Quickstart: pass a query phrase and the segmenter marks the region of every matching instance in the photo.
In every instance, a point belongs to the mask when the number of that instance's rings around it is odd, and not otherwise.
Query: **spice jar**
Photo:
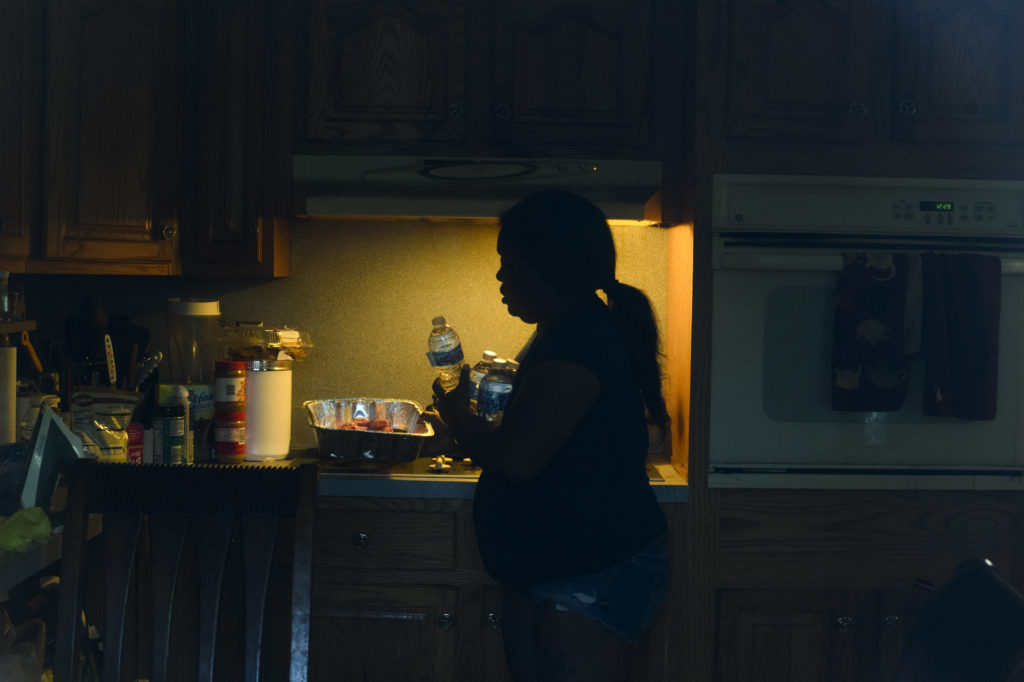
[[[214,455],[217,462],[229,464],[244,462],[246,451],[246,423],[245,419],[246,405],[246,365],[244,361],[218,360],[215,364],[214,405]]]

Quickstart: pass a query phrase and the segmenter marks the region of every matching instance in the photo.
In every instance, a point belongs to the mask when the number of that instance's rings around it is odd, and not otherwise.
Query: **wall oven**
[[[709,484],[713,487],[783,487],[1024,489],[1024,346],[1024,182],[803,176],[717,175],[713,183],[713,279]],[[947,264],[968,263],[967,274]],[[950,396],[960,401],[950,413]]]

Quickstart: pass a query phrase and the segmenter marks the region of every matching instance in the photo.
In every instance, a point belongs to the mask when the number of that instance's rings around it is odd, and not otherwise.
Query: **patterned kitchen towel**
[[[909,262],[908,255],[877,252],[858,252],[844,255],[844,268],[838,281],[833,343],[832,408],[841,411],[892,411],[902,408],[907,392],[908,360],[905,344],[906,302]]]
[[[923,408],[925,414],[977,420],[990,420],[996,416],[1000,310],[1001,298],[1001,262],[999,257],[974,254],[929,254],[922,254],[923,303],[922,344],[925,361]]]

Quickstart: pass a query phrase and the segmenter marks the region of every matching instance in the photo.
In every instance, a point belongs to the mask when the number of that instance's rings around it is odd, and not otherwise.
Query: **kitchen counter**
[[[427,470],[428,460],[420,459],[413,463],[398,464],[386,469],[364,469],[321,460],[319,492],[320,496],[425,498],[440,499],[471,499],[481,469],[454,462],[450,470],[435,473]],[[648,469],[656,498],[661,502],[684,502],[688,500],[688,486],[684,477],[666,460],[648,459]],[[309,451],[293,456],[296,461],[311,459]]]

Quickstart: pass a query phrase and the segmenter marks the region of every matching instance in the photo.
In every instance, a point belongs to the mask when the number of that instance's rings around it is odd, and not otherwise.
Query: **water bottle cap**
[[[502,358],[498,358],[496,357],[493,361],[493,362],[497,367],[501,367],[505,366],[508,362],[506,359]]]
[[[432,325],[436,327],[439,326],[443,326],[446,324],[446,320],[444,316],[437,316],[432,319]]]
[[[496,352],[491,350],[483,350],[483,357],[489,360],[493,361],[497,356]]]

